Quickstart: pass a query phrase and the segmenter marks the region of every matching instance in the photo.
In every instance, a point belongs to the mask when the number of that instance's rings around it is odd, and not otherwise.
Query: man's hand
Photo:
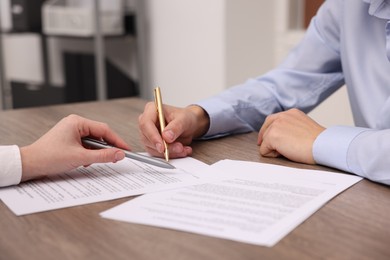
[[[277,157],[281,155],[293,161],[308,164],[315,164],[312,152],[313,143],[317,137],[325,128],[318,124],[304,113],[297,109],[292,109],[287,111],[274,114],[267,117],[258,135],[258,144],[260,147],[260,155],[268,157]]]
[[[154,156],[162,157],[164,150],[162,138],[165,140],[169,148],[169,154],[171,158],[178,158],[188,156],[192,154],[192,148],[189,146],[193,140],[193,139],[201,136],[208,131],[209,124],[209,119],[207,114],[201,107],[195,106],[191,106],[184,108],[179,108],[167,105],[162,106],[166,122],[166,126],[162,134],[159,133],[158,122],[158,118],[156,108],[154,102],[149,102],[145,107],[144,112],[139,117],[139,122],[140,138],[144,145],[147,152]]]

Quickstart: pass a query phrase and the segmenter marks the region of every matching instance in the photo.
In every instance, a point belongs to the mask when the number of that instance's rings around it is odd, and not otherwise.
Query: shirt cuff
[[[354,138],[364,131],[368,131],[370,129],[364,128],[344,126],[334,126],[328,128],[319,135],[315,141],[313,145],[313,156],[316,163],[330,167],[336,168],[344,171],[351,172],[348,163],[347,158],[349,147]]]
[[[223,115],[226,114],[232,114],[231,112],[229,113],[224,113],[220,114],[221,110],[221,107],[226,107],[223,103],[218,100],[213,100],[212,102],[208,101],[204,101],[198,102],[194,105],[196,105],[201,107],[208,113],[210,122],[208,131],[206,133],[202,138],[203,139],[207,139],[219,137],[223,136],[228,135],[226,128],[222,122],[225,120]]]
[[[0,187],[15,185],[20,183],[22,175],[22,165],[20,152],[19,147],[15,145],[9,146],[0,146],[0,157],[2,169],[0,171]]]
[[[206,134],[201,138],[206,139],[221,137],[233,134],[243,133],[253,131],[247,124],[243,123],[241,119],[237,117],[235,112],[233,108],[217,98],[211,98],[194,104],[201,107],[208,113],[210,121],[210,125],[208,130]]]

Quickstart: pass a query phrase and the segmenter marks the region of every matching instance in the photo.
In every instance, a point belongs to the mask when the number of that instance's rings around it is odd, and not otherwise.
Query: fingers
[[[152,101],[146,104],[146,105],[143,113],[138,117],[139,125],[140,137],[142,142],[144,143],[145,147],[148,151],[151,150],[155,150],[159,153],[163,153],[164,149],[163,141],[159,131],[157,127],[157,113],[155,105]]]
[[[275,115],[271,115],[273,116],[268,116],[262,127],[259,132],[258,137],[258,141],[259,149],[260,153],[262,156],[275,158],[280,156],[281,155],[277,150],[278,146],[277,145],[278,141],[277,140],[278,135],[276,127],[274,127],[273,123],[277,120],[277,116]]]
[[[95,163],[107,163],[112,162],[114,163],[121,160],[125,158],[125,154],[122,150],[115,148],[107,148],[109,149],[89,150],[88,151],[83,153],[84,157],[83,161],[80,165],[89,165]]]
[[[157,134],[155,134],[155,141],[150,141],[154,139],[147,135],[147,131],[142,131],[141,129],[145,129],[145,126],[140,126],[140,136],[141,140],[145,146],[145,150],[150,154],[154,156],[160,157],[164,157],[164,147],[162,139],[160,134],[157,130]],[[192,154],[192,148],[189,146],[185,146],[180,142],[171,142],[167,141],[169,153],[169,158],[180,158],[188,156]],[[169,136],[166,138],[169,140],[175,140],[175,136]],[[169,134],[169,130],[168,130],[168,136]],[[166,134],[166,132],[163,133]],[[153,131],[155,130],[150,130]]]
[[[95,121],[75,115],[70,115],[64,119],[70,121],[76,121],[74,122],[70,122],[78,126],[80,137],[92,136],[98,139],[102,139],[107,142],[115,146],[119,147],[123,149],[130,150],[130,146],[117,134],[105,123]]]
[[[184,146],[180,143],[178,142],[174,142],[176,143],[169,144],[168,147],[169,152],[169,156],[171,159],[176,158],[183,158],[191,155],[192,153],[192,148],[189,146]],[[164,158],[164,154],[162,153],[157,152],[155,149],[150,149],[152,148],[145,147],[146,151],[153,156]]]
[[[260,146],[260,154],[265,157],[274,158],[280,157],[281,155],[280,153],[274,150],[270,149],[264,149],[264,146]]]
[[[184,128],[183,126],[185,122],[184,110],[165,105],[163,106],[164,114],[167,124],[162,134],[159,133],[157,118],[157,111],[153,102],[149,102],[145,107],[144,112],[139,117],[140,138],[144,145],[147,152],[155,156],[163,157],[164,147],[163,139],[168,145],[169,153],[171,158],[176,158],[188,156],[192,153],[192,148],[191,148],[182,144],[189,144],[191,141],[184,143],[183,140],[187,142],[188,138],[182,138]]]
[[[315,164],[312,152],[312,147],[315,140],[320,133],[326,129],[320,125],[300,110],[296,109],[290,109],[290,110],[274,114],[268,117],[267,118],[259,132],[258,139],[258,143],[260,146],[260,155],[273,157],[282,155],[287,158],[293,161],[310,164]]]
[[[276,120],[278,113],[277,114],[273,114],[266,117],[266,119],[261,128],[259,132],[258,137],[257,144],[259,145],[263,142],[263,138],[265,133],[268,129],[271,124]]]
[[[169,153],[171,158],[180,158],[188,156],[192,154],[192,148],[189,146],[184,146],[182,143],[178,142],[174,142],[176,143],[169,144],[168,147]]]
[[[207,132],[210,120],[208,114],[200,107],[194,105],[184,108],[179,108],[167,105],[163,106],[165,119],[167,124],[163,132],[161,134],[158,128],[157,111],[153,102],[149,102],[145,107],[144,112],[139,117],[140,138],[144,145],[147,152],[155,156],[163,157],[164,147],[163,139],[168,145],[169,153],[171,158],[185,157],[192,154],[192,148],[189,146],[194,138],[201,136]]]

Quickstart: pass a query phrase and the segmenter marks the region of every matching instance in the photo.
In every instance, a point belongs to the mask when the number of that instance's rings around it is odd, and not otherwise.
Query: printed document
[[[94,164],[88,167],[82,167],[60,175],[27,182],[19,185],[0,189],[0,197],[5,204],[17,215],[21,215],[67,207],[137,195],[145,193],[158,191],[186,186],[210,181],[211,176],[205,173],[204,169],[210,168],[208,165],[192,158],[171,160],[171,162],[177,169],[165,169],[156,167],[133,160],[125,159],[116,163],[98,164]]]
[[[358,176],[320,171],[298,169],[267,164],[227,160],[223,160],[211,166],[213,174],[225,176],[221,180],[167,191],[143,195],[102,213],[102,217],[123,221],[185,231],[263,246],[273,246],[281,239],[336,195],[362,179]]]

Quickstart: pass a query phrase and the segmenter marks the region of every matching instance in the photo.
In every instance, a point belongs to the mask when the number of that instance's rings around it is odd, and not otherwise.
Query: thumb
[[[164,129],[164,130],[162,134],[163,139],[167,141],[169,143],[170,143],[174,142],[176,138],[176,134],[175,133],[172,129],[168,128]]]
[[[179,118],[175,118],[167,124],[162,134],[163,139],[169,143],[173,143],[178,137],[182,135],[185,128],[184,126],[189,124],[183,123],[188,121],[184,120],[183,120]]]

